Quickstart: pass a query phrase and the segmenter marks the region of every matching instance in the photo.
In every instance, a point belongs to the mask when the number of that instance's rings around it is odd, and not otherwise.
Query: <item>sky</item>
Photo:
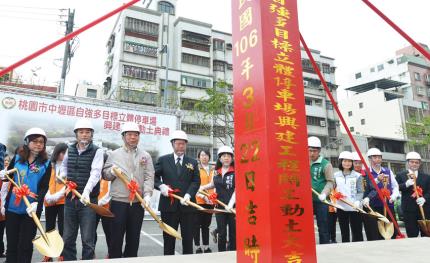
[[[335,58],[337,84],[343,89],[347,87],[349,77],[360,69],[394,56],[396,50],[409,45],[405,40],[361,1],[357,0],[298,0],[300,30],[307,44],[313,49],[320,50],[322,55]],[[0,24],[2,29],[0,40],[0,66],[7,66],[60,38],[64,35],[65,25],[61,21],[65,21],[68,8],[75,9],[75,29],[81,27],[121,5],[126,0],[39,0],[0,0]],[[105,46],[116,19],[113,17],[80,35],[66,83],[66,93],[73,94],[77,83],[84,80],[96,84],[102,84],[105,78],[104,65],[107,56]],[[375,5],[417,41],[430,45],[430,35],[428,29],[430,22],[430,1],[420,0],[372,0],[371,2]],[[178,0],[177,15],[212,24],[214,29],[231,33],[231,0]],[[60,78],[64,44],[16,69],[16,76],[20,76],[26,82],[42,85],[55,85]]]

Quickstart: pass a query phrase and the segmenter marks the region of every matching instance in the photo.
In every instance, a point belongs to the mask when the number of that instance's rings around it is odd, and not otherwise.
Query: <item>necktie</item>
[[[177,175],[179,176],[181,172],[181,162],[180,164],[181,159],[179,156],[177,159],[176,165]]]

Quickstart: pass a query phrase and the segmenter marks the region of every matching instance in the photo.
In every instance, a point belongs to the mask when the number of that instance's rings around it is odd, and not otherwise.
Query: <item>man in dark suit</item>
[[[155,165],[155,187],[160,190],[161,194],[159,205],[159,210],[161,213],[161,219],[167,224],[177,230],[180,223],[181,229],[183,254],[193,254],[193,226],[195,209],[188,206],[187,201],[191,201],[195,202],[195,197],[200,185],[200,176],[197,161],[185,155],[186,147],[188,141],[186,133],[180,130],[172,132],[171,142],[174,152],[160,157]],[[175,238],[163,232],[164,248],[164,255],[174,255],[175,251]],[[184,198],[180,203],[177,199],[170,199],[168,194],[173,191],[179,191],[174,193]]]
[[[399,173],[396,178],[398,182],[400,190],[402,194],[401,201],[401,207],[403,211],[406,231],[408,237],[417,237],[420,231],[417,220],[421,220],[422,218],[419,210],[419,206],[423,207],[427,219],[430,213],[430,204],[425,200],[430,200],[430,176],[419,170],[421,163],[421,158],[419,154],[415,152],[410,152],[406,155],[407,165],[408,169]],[[422,189],[422,196],[415,196],[414,185],[416,179],[416,185]],[[421,236],[425,236],[424,235],[421,231]]]

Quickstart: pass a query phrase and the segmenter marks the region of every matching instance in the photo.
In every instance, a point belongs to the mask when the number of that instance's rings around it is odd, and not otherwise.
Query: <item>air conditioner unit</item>
[[[322,127],[326,127],[326,121],[325,120],[321,120],[320,123],[321,128]]]
[[[309,82],[305,80],[303,82],[304,87],[308,87],[309,86]]]

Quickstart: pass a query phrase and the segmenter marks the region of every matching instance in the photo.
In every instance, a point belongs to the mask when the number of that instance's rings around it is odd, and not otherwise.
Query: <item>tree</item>
[[[212,133],[214,137],[224,144],[234,144],[234,125],[233,102],[233,98],[230,85],[224,81],[217,81],[213,88],[206,89],[206,96],[199,99],[199,100],[194,107],[193,115],[197,117],[199,124]]]
[[[430,143],[430,116],[426,116],[422,118],[421,117],[421,121],[417,121],[416,117],[411,119],[406,123],[406,133],[409,139],[409,144],[414,145],[420,146],[429,145]]]

